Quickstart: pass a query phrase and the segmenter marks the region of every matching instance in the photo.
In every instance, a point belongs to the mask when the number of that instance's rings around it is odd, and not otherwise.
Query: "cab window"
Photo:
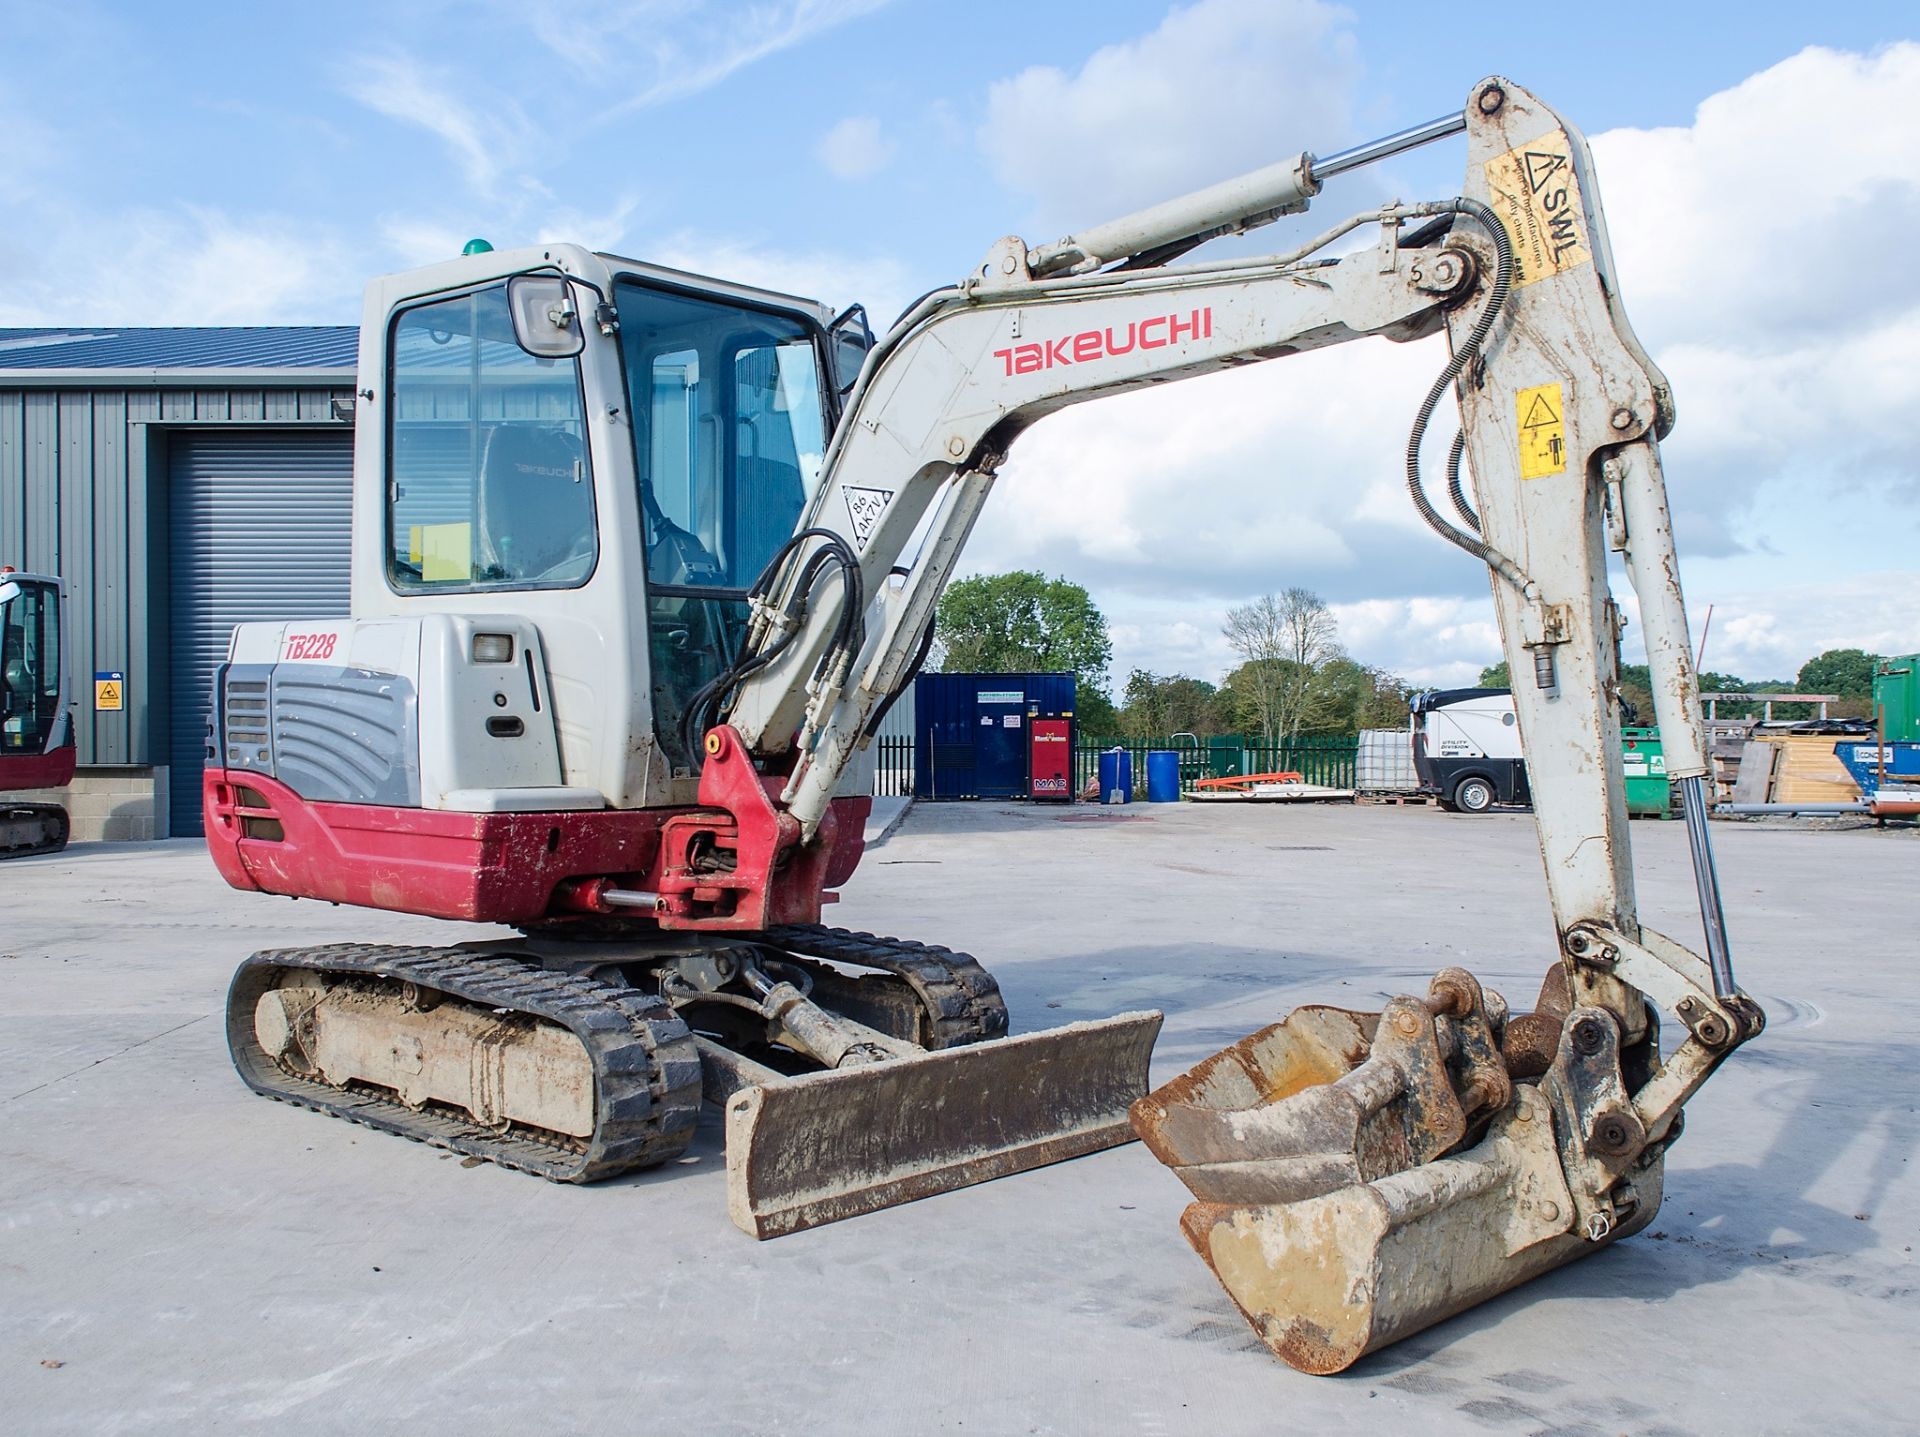
[[[578,359],[538,359],[514,340],[504,284],[462,296],[407,308],[393,320],[390,344],[388,563],[390,580],[400,590],[442,592],[476,589],[578,587],[590,577],[599,553]]]

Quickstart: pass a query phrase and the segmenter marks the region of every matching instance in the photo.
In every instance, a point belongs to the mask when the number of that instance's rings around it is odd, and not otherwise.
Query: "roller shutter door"
[[[200,789],[211,672],[225,659],[231,630],[237,623],[345,616],[349,610],[351,431],[182,433],[172,436],[169,458],[170,625],[170,772],[171,834],[194,836],[202,832]]]

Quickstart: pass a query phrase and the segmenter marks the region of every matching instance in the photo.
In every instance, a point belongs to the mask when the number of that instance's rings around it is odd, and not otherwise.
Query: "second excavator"
[[[581,1181],[668,1158],[686,1145],[702,1089],[725,1105],[732,1216],[765,1237],[1124,1141],[1131,1123],[1195,1193],[1183,1229],[1267,1343],[1294,1364],[1321,1372],[1646,1225],[1686,1098],[1763,1020],[1734,984],[1704,818],[1705,751],[1657,442],[1675,420],[1671,392],[1626,323],[1586,145],[1573,127],[1518,85],[1483,80],[1458,114],[1334,157],[1306,154],[1045,245],[1003,238],[962,281],[930,291],[876,342],[861,314],[562,245],[475,254],[370,285],[358,361],[351,618],[241,627],[217,679],[205,792],[208,836],[219,870],[239,888],[503,925],[516,936],[437,948],[336,945],[256,954],[234,978],[227,1027],[237,1067],[259,1092],[553,1177]],[[1414,418],[1405,461],[1411,500],[1432,529],[1488,567],[1515,689],[1560,948],[1536,1009],[1520,1016],[1461,969],[1374,1015],[1308,1008],[1146,1095],[1155,1013],[1012,1037],[995,981],[961,953],[822,926],[821,910],[861,857],[865,746],[928,652],[936,603],[1012,444],[1039,417],[1079,401],[1371,337],[1403,342],[1442,333],[1450,354]],[[1607,588],[1608,551],[1619,553],[1637,595],[1669,770],[1683,794],[1706,927],[1705,959],[1637,922],[1616,734],[1619,612]],[[1343,171],[1464,130],[1470,159],[1457,197],[1366,209],[1287,254],[1189,261],[1198,245],[1301,211]],[[1422,465],[1429,420],[1451,394],[1461,414],[1437,503]]]

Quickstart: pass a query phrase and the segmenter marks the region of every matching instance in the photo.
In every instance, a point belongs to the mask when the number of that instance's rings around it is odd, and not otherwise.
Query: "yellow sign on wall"
[[[117,712],[124,710],[125,688],[125,674],[120,671],[95,671],[95,708],[97,712]]]

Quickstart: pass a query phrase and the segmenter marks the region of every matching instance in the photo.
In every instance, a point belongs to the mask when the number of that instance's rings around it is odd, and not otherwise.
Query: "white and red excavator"
[[[0,566],[0,860],[63,850],[70,835],[70,818],[63,804],[8,796],[67,787],[73,778],[77,758],[68,696],[61,621],[64,587],[59,579]]]
[[[228,1025],[238,1071],[260,1093],[561,1180],[587,1181],[680,1153],[704,1092],[725,1107],[731,1215],[764,1238],[1141,1137],[1193,1190],[1184,1232],[1277,1354],[1323,1372],[1647,1225],[1687,1098],[1764,1020],[1733,982],[1705,823],[1702,725],[1657,442],[1675,421],[1672,395],[1625,320],[1587,146],[1574,128],[1529,92],[1497,77],[1475,85],[1461,113],[1334,157],[1300,156],[1043,246],[1003,238],[962,281],[930,291],[875,341],[862,314],[558,244],[478,253],[370,285],[359,352],[350,617],[240,627],[217,678],[204,795],[210,848],[236,887],[503,926],[500,940],[439,947],[330,945],[255,954],[233,979]],[[1411,424],[1406,480],[1424,521],[1489,568],[1529,764],[1558,948],[1537,1006],[1523,1015],[1457,968],[1377,1014],[1306,1008],[1147,1094],[1156,1013],[1013,1036],[994,979],[960,952],[823,926],[820,914],[861,858],[866,745],[927,652],[936,603],[1012,444],[1033,421],[1068,404],[1371,337],[1398,342],[1445,333],[1449,355]],[[1707,937],[1703,958],[1637,921],[1616,724],[1619,612],[1607,588],[1611,550],[1636,590],[1669,772],[1683,793]],[[1342,171],[1464,131],[1468,162],[1458,197],[1366,209],[1286,254],[1189,260],[1201,243],[1301,211]],[[1461,415],[1436,502],[1422,467],[1429,419],[1451,393]]]

